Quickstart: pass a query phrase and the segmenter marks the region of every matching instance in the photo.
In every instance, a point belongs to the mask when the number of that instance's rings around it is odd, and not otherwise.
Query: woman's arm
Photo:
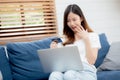
[[[84,43],[85,41],[86,53],[86,57],[88,61],[90,64],[94,64],[97,58],[98,48],[96,47],[93,48],[91,44],[90,37],[89,39],[89,34],[86,28],[86,30],[85,30],[81,25],[79,29],[78,27],[76,30],[76,35],[75,33],[76,39],[79,38],[83,39]],[[96,37],[95,38],[94,40],[93,38],[94,38],[94,36],[92,39],[93,39],[93,40],[92,41],[92,43],[96,44],[96,41],[93,41],[96,40],[97,39],[96,36],[93,34],[92,37],[93,35]]]
[[[93,48],[91,47],[90,40],[89,39],[85,39],[87,40],[83,40],[85,41],[86,51],[86,57],[89,63],[90,64],[94,64],[97,58],[98,50],[98,48]]]

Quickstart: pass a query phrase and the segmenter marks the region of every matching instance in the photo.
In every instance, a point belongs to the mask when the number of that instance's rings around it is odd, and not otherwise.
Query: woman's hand
[[[50,45],[50,48],[57,48],[58,43],[56,41],[52,41]]]
[[[83,39],[83,40],[87,40],[88,38],[88,34],[87,30],[86,30],[81,26],[77,28],[76,29],[76,34],[75,32],[76,37],[79,37]]]

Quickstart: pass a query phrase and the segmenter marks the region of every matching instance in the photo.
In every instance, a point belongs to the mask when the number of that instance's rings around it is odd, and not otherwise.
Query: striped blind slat
[[[39,31],[41,30],[37,31],[39,30],[35,31],[34,30],[30,31],[25,31],[19,32],[15,33],[17,32],[11,33],[7,33],[1,34],[1,38],[4,37],[8,36],[6,37],[12,36],[10,37],[18,36],[31,35],[40,34],[44,34],[54,32],[56,32],[56,30],[44,30],[46,29],[43,30]]]
[[[3,0],[5,1],[0,1],[0,44],[5,44],[9,42],[28,41],[26,40],[30,41],[43,38],[44,37],[54,36],[58,34],[57,26],[56,21],[57,23],[56,18],[55,9],[54,0],[23,0],[25,1],[17,0]]]
[[[50,36],[48,37],[52,36],[56,36],[57,35],[53,32],[54,33],[50,33],[53,35],[45,34],[47,35],[36,35],[32,36],[34,35],[26,36],[19,36],[12,38],[7,37],[5,41],[4,42],[4,38],[1,38],[0,42],[3,42],[8,43],[12,41],[13,42],[17,42],[26,41],[37,40]]]

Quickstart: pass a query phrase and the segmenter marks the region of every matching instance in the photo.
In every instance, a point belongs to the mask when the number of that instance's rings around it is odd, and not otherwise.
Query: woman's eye
[[[74,21],[78,20],[74,18],[73,21]]]

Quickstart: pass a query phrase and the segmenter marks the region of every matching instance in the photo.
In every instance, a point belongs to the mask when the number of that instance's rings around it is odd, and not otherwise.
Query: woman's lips
[[[76,27],[72,27],[73,31]]]

